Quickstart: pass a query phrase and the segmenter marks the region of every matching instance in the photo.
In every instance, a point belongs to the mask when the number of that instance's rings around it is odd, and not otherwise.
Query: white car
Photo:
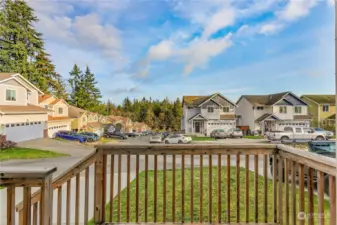
[[[162,136],[160,135],[153,135],[151,136],[149,141],[151,142],[149,143],[162,143]]]
[[[167,144],[183,144],[190,143],[192,140],[192,138],[181,134],[174,134],[170,135],[164,139],[164,143]]]

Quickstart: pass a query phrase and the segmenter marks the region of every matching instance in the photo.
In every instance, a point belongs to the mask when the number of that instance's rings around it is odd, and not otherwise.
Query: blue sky
[[[75,0],[26,0],[34,8],[40,21],[35,27],[44,34],[47,50],[50,54],[58,72],[66,79],[75,62],[84,68],[87,64],[95,74],[105,100],[110,99],[119,104],[127,95],[131,98],[151,97],[155,99],[169,98],[174,99],[183,95],[205,95],[219,92],[235,101],[241,94],[265,94],[286,91],[292,91],[297,94],[313,94],[334,93],[334,0]]]

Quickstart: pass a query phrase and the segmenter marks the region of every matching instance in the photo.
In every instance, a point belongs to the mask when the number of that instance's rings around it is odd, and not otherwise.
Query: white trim
[[[21,75],[18,73],[13,75],[11,75],[15,78],[17,76],[18,76],[30,85],[39,92],[41,93],[39,94],[44,94],[44,93],[29,81]]]
[[[228,102],[234,106],[237,107],[237,105],[225,97],[219,93],[216,93],[211,96],[205,101],[198,105],[198,107],[200,107],[204,104],[210,100],[213,100],[215,102],[212,98],[216,96],[217,95],[218,95],[223,98]],[[221,104],[216,102],[216,103],[222,107],[222,106]]]
[[[313,100],[305,96],[301,96],[301,98],[304,98],[318,105],[320,105],[320,104]]]

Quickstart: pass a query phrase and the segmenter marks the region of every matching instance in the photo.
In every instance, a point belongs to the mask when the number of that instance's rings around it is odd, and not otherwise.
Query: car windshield
[[[320,128],[314,128],[314,130],[319,131],[324,131],[324,129]]]
[[[235,128],[234,131],[237,132],[242,131],[238,128]]]

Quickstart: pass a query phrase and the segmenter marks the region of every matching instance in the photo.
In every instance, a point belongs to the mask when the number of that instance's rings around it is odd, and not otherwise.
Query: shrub
[[[5,141],[1,141],[0,144],[0,150],[3,150],[16,147],[17,145],[18,144],[12,141],[3,140]]]

